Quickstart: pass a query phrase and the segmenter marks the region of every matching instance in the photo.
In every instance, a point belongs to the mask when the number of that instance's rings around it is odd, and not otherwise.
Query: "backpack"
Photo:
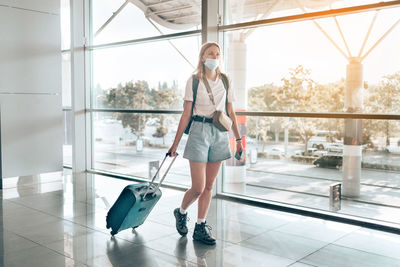
[[[197,94],[198,87],[199,83],[199,79],[194,75],[192,75],[192,82],[193,100],[191,114],[193,114],[193,110],[195,105]],[[227,77],[224,73],[220,73],[221,75],[221,79],[226,90],[226,111],[228,115],[228,99],[229,81]],[[184,132],[186,134],[188,134],[193,120],[192,117],[191,118]]]

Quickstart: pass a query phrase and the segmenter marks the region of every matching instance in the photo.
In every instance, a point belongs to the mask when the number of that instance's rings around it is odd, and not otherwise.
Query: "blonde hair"
[[[202,58],[204,55],[205,51],[209,48],[213,46],[216,46],[219,50],[221,55],[221,49],[218,43],[214,42],[207,42],[202,45],[202,46],[199,53],[199,57],[197,67],[194,72],[195,76],[199,79],[203,79],[202,78],[205,74],[205,66],[203,62],[202,63]],[[218,66],[216,69],[217,75],[220,76],[221,74],[220,66]],[[221,59],[220,61],[220,65],[221,65]]]

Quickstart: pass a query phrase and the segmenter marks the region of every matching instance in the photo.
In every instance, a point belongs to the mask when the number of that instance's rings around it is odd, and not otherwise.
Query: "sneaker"
[[[211,236],[211,226],[205,224],[207,223],[204,222],[200,224],[197,224],[196,222],[193,235],[193,239],[201,242],[208,245],[212,245],[216,244],[216,239]]]
[[[187,220],[187,213],[185,214],[181,214],[178,207],[173,212],[176,219],[176,228],[178,232],[181,236],[186,236],[188,232],[188,229],[186,224]]]

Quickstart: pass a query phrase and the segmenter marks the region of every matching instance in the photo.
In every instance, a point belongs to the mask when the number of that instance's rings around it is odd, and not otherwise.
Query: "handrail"
[[[392,114],[376,114],[354,113],[325,113],[317,112],[319,113],[296,112],[290,112],[268,111],[237,111],[235,115],[244,116],[253,116],[276,117],[290,117],[313,118],[326,118],[349,119],[360,119],[383,120],[400,120],[400,115]],[[183,112],[180,110],[145,110],[123,109],[99,109],[87,109],[86,112],[101,112],[124,113],[151,114],[180,114]]]

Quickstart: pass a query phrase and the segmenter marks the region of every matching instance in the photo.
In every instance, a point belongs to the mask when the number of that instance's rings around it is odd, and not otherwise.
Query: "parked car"
[[[307,149],[307,153],[306,154],[304,150],[295,150],[294,153],[295,155],[308,156],[321,156],[326,154],[328,152],[326,151],[322,151],[311,147]]]
[[[315,156],[320,157],[328,154],[328,151],[322,150],[317,150],[313,152],[312,155]]]
[[[295,150],[294,153],[294,155],[303,155],[304,151],[302,150]]]
[[[314,161],[313,164],[317,166],[317,167],[334,168],[339,168],[342,166],[343,160],[343,156],[341,155],[324,155]]]
[[[268,151],[269,155],[282,155],[284,154],[284,150],[280,148],[274,147],[276,148],[272,148],[269,152]]]
[[[385,152],[386,152],[394,154],[400,154],[400,147],[398,146],[386,146],[385,148]]]
[[[308,142],[308,147],[316,148],[320,150],[323,150],[327,148],[327,145],[328,147],[330,143],[340,141],[333,137],[333,136],[337,134],[337,132],[335,131],[321,130],[316,130],[315,135],[311,137],[309,141]]]
[[[339,143],[331,143],[326,147],[328,148],[326,148],[328,152],[341,153],[343,153],[343,144]]]
[[[307,153],[303,152],[303,155],[306,156],[310,156],[314,155],[314,154],[317,150],[317,148],[314,148],[310,147],[307,149]]]

